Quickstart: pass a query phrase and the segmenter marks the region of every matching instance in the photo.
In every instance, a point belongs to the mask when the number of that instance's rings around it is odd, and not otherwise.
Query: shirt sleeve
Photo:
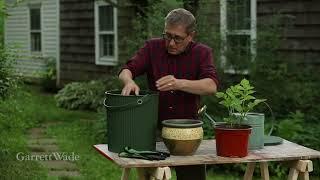
[[[123,69],[128,69],[131,71],[133,78],[134,78],[145,73],[149,65],[150,54],[149,53],[150,46],[148,42],[149,41],[145,42],[144,46],[137,51],[133,57],[129,59],[127,63],[123,66],[119,72],[119,75]]]
[[[216,84],[218,87],[219,83],[216,68],[214,65],[214,61],[212,53],[212,51],[209,47],[207,50],[203,51],[203,54],[201,59],[200,60],[200,68],[199,79],[209,78],[213,80]]]

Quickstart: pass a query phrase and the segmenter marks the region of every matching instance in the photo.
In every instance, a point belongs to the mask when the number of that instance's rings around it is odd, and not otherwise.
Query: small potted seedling
[[[218,102],[228,109],[228,116],[224,118],[225,124],[219,124],[214,127],[215,132],[217,155],[221,156],[230,157],[243,157],[247,156],[248,152],[248,144],[249,136],[251,132],[252,128],[250,125],[244,123],[247,116],[256,106],[262,102],[266,101],[266,99],[258,99],[252,95],[255,94],[254,87],[250,85],[249,80],[243,79],[240,83],[230,87],[224,92],[217,92],[216,97],[222,100]]]

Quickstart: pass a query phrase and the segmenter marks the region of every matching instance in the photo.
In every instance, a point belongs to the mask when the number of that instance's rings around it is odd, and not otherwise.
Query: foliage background
[[[246,66],[251,74],[227,74],[220,65],[220,56],[219,51],[221,42],[220,38],[219,27],[207,23],[212,20],[201,13],[207,10],[204,1],[199,1],[199,8],[191,10],[197,12],[198,28],[196,40],[212,47],[215,61],[218,71],[220,83],[219,90],[224,90],[231,85],[239,82],[239,80],[245,77],[255,86],[258,98],[266,98],[268,103],[272,107],[275,117],[273,134],[314,149],[320,150],[320,134],[319,127],[320,105],[317,101],[320,97],[320,79],[318,67],[305,63],[303,59],[290,59],[278,52],[281,41],[281,35],[290,25],[284,16],[280,14],[274,16],[272,23],[264,24],[258,23],[258,33],[257,46],[258,52],[255,62]],[[7,161],[17,151],[24,150],[23,133],[29,128],[42,122],[30,108],[41,109],[41,107],[33,107],[27,108],[15,100],[24,98],[25,102],[30,101],[27,94],[19,94],[19,89],[10,67],[15,59],[10,48],[5,49],[2,45],[3,39],[3,25],[4,11],[3,0],[0,0],[0,38],[1,42],[0,49],[0,135],[0,162]],[[137,15],[133,22],[133,36],[124,40],[128,47],[127,54],[133,54],[138,48],[142,46],[145,40],[154,37],[160,37],[163,29],[164,17],[170,9],[186,6],[187,1],[177,0],[158,1],[154,0],[148,0],[149,6],[144,7],[144,12]],[[105,90],[122,87],[113,76],[108,79],[81,83],[73,83],[67,86],[56,95],[56,101],[59,106],[70,109],[89,109],[97,111],[101,108]],[[219,105],[217,99],[213,96],[202,97],[202,104],[208,105],[208,113],[216,119],[221,120],[226,114],[225,109]],[[220,170],[226,173],[231,172],[237,172],[241,175],[244,165],[224,165],[210,167],[211,170]],[[270,170],[272,174],[283,178],[287,170],[272,162]],[[102,141],[105,137],[105,126],[95,127],[96,133],[94,141]],[[259,106],[259,111],[265,113],[267,117],[265,123],[268,131],[272,123],[267,107]],[[210,124],[206,122],[204,127],[206,138],[213,138],[213,132]],[[137,80],[141,88],[146,88],[146,81],[143,77]],[[30,170],[26,177],[33,177],[37,172]],[[316,168],[313,173],[320,177],[320,169]],[[1,172],[7,167],[4,163],[0,163]],[[320,167],[319,161],[314,161],[314,167]],[[235,61],[239,66],[243,66],[243,61]],[[19,167],[14,162],[10,162],[12,166]],[[27,122],[26,117],[33,120]],[[6,173],[15,173],[15,170]],[[42,112],[45,118],[46,112]]]
[[[273,135],[277,135],[314,149],[320,149],[320,142],[316,139],[320,137],[320,133],[315,130],[314,126],[319,120],[320,106],[317,100],[320,96],[320,81],[316,67],[305,63],[303,59],[289,59],[278,51],[281,41],[282,34],[286,28],[290,28],[290,22],[285,15],[280,14],[276,14],[268,24],[263,24],[258,22],[257,56],[254,63],[246,63],[245,67],[242,60],[233,61],[235,68],[240,67],[248,69],[249,74],[243,74],[239,73],[235,74],[226,73],[220,65],[220,57],[219,50],[221,45],[219,27],[209,23],[212,19],[208,18],[204,13],[208,10],[205,2],[199,0],[199,6],[196,10],[190,9],[197,12],[197,32],[196,41],[209,45],[213,50],[214,58],[218,71],[220,83],[219,90],[222,91],[231,85],[238,83],[243,78],[249,79],[257,92],[257,97],[267,99],[267,103],[271,106],[275,116],[274,122],[267,107],[260,105],[257,111],[266,113],[266,133],[274,125]],[[145,7],[143,14],[137,14],[137,18],[133,22],[133,37],[129,37],[124,40],[128,47],[126,50],[128,54],[133,54],[147,39],[160,36],[163,30],[164,18],[169,9],[185,6],[185,2],[177,0],[163,1],[148,0],[150,6]],[[226,110],[218,104],[217,99],[213,96],[207,96],[202,98],[202,103],[207,105],[209,114],[219,121],[226,115]],[[271,173],[283,177],[285,174],[285,169],[273,163],[270,169]],[[223,169],[225,171],[239,171],[239,165],[224,165],[226,166],[212,167],[213,170]],[[210,123],[205,122],[205,138],[213,138],[213,132]],[[146,82],[143,77],[137,80],[141,88],[146,88]],[[316,168],[315,173],[320,176],[320,171]],[[237,51],[229,52],[237,54]],[[316,161],[316,167],[320,163]]]

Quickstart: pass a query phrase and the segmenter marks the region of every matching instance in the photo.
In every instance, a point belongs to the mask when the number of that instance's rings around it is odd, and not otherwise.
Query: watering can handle
[[[103,103],[105,107],[109,110],[121,110],[130,108],[134,107],[139,106],[147,102],[151,99],[149,94],[148,94],[144,95],[144,96],[140,98],[135,101],[122,105],[118,106],[111,106],[107,105],[106,101],[107,99],[106,97],[103,102]]]
[[[210,120],[213,126],[217,125],[216,124],[216,121],[209,115],[205,112],[204,115],[205,113],[206,118]]]
[[[205,104],[203,107],[198,110],[198,114],[204,114],[205,117],[210,120],[211,123],[214,127],[216,125],[216,121],[207,113],[206,112],[207,107]]]
[[[271,114],[271,128],[268,133],[268,135],[269,137],[272,133],[274,128],[275,118],[272,110],[270,106],[265,102],[263,102],[268,108]]]

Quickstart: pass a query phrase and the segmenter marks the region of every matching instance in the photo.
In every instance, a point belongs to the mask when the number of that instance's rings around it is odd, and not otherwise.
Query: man
[[[217,90],[218,81],[215,66],[214,68],[212,53],[210,48],[202,44],[194,42],[195,30],[196,25],[194,16],[187,10],[181,8],[170,11],[165,19],[165,25],[162,39],[152,39],[146,42],[144,46],[130,59],[120,72],[119,79],[123,82],[124,86],[122,90],[122,95],[128,95],[131,93],[139,94],[140,87],[134,82],[134,78],[145,73],[147,74],[149,90],[159,91],[159,126],[162,120],[169,119],[180,119],[184,118],[193,119],[197,119],[197,111],[199,107],[200,95],[207,95],[214,94]],[[205,179],[205,166],[184,166],[176,168],[178,180],[197,179]]]

